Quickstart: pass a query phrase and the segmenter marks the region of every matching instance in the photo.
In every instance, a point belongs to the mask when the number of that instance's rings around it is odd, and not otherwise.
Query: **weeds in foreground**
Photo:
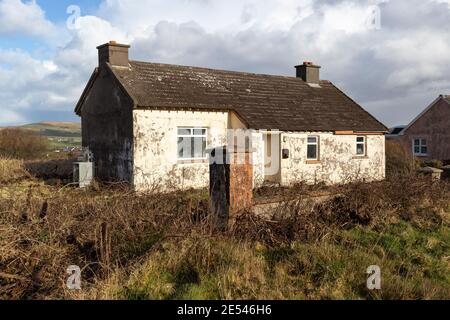
[[[34,182],[8,193],[6,189],[12,187],[3,185],[0,200],[0,298],[9,299],[269,299],[450,299],[450,186],[444,182],[433,183],[418,177],[409,176],[391,181],[343,186],[339,188],[340,195],[324,203],[309,202],[303,193],[293,202],[290,189],[290,201],[283,204],[282,213],[267,217],[257,217],[248,213],[238,216],[234,229],[220,233],[210,226],[207,199],[195,192],[137,195],[126,188],[100,189],[83,191],[67,188],[44,186]],[[66,268],[74,264],[82,267],[83,291],[76,292],[65,289]],[[383,290],[374,292],[366,290],[367,266],[375,264],[382,268]]]

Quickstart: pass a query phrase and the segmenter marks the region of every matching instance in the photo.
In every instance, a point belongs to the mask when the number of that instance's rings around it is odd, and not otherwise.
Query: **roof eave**
[[[88,83],[83,91],[83,92],[74,110],[75,113],[79,116],[81,116],[81,110],[86,98],[90,91],[98,75],[99,67],[95,68],[88,82]]]
[[[443,96],[441,95],[437,98],[424,110],[415,118],[411,121],[409,125],[402,130],[399,134],[400,136],[404,136],[409,129],[424,115],[435,105],[442,99],[443,99]]]
[[[382,132],[389,133],[389,129],[383,123],[377,119],[370,113],[365,109],[358,103],[349,96],[339,88],[330,81],[329,84],[333,86],[335,88],[348,99],[354,104],[362,110],[367,114],[375,121],[383,127],[383,130],[380,130],[379,132]],[[376,131],[378,132],[379,131],[377,130],[370,130],[371,132]]]

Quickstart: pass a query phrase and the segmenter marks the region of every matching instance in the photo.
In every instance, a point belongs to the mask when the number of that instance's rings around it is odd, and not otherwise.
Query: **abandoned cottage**
[[[296,67],[296,74],[292,77],[257,74],[142,62],[129,60],[129,46],[111,42],[98,47],[99,65],[93,73],[74,111],[81,117],[83,146],[91,151],[94,156],[96,177],[104,181],[122,181],[131,183],[136,190],[144,191],[157,186],[167,189],[182,189],[207,187],[209,183],[209,171],[208,150],[230,144],[230,132],[250,132],[254,185],[259,186],[266,182],[285,186],[300,182],[336,184],[357,180],[368,181],[385,179],[385,135],[389,130],[329,81],[320,80],[320,67],[308,62]]]

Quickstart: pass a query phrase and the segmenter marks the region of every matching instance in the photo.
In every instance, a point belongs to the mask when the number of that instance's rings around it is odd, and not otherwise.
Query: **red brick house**
[[[415,157],[421,158],[425,160],[429,159],[438,160],[445,162],[450,162],[450,95],[441,95],[433,102],[399,134],[398,138],[407,145]]]

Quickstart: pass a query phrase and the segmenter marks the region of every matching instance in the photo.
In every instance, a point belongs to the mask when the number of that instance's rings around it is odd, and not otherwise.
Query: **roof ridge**
[[[219,72],[230,73],[244,75],[250,75],[259,76],[272,77],[288,79],[297,79],[301,81],[307,85],[307,83],[302,79],[298,77],[294,76],[280,75],[274,74],[262,73],[242,71],[222,69],[194,66],[174,64],[165,63],[151,62],[134,60],[130,60],[130,64],[135,63],[151,65],[164,66],[169,66],[190,69],[208,71]],[[320,80],[323,84],[332,83],[328,80]]]
[[[257,129],[267,129],[276,128],[289,131],[329,131],[344,130],[388,132],[386,127],[366,110],[339,89],[330,81],[320,81],[321,89],[313,88],[300,78],[294,77],[253,73],[149,62],[136,61],[132,60],[129,68],[111,68],[122,86],[135,101],[135,107],[148,108],[166,108],[212,110],[233,110],[247,122],[248,126]],[[331,108],[334,104],[338,109]]]

